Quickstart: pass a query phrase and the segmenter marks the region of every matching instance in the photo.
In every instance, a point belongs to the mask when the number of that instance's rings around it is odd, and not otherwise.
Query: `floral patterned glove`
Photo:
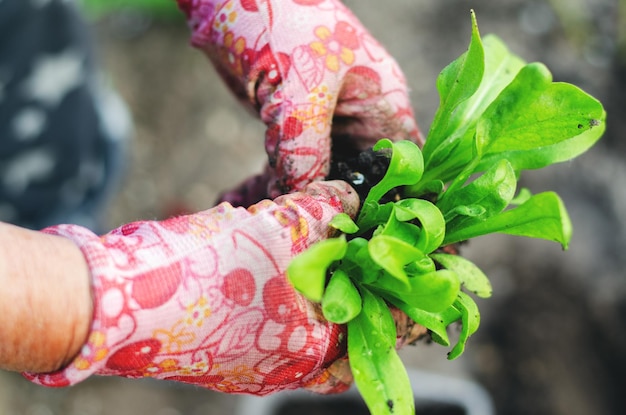
[[[69,366],[56,373],[25,375],[35,382],[50,386],[67,386],[78,382],[93,374],[122,376],[133,378],[151,377],[186,382],[225,392],[263,395],[282,389],[304,387],[323,392],[344,390],[351,380],[341,361],[333,367],[328,367],[345,353],[344,328],[324,321],[319,308],[296,294],[285,277],[285,269],[295,255],[333,232],[327,225],[333,216],[342,211],[354,215],[359,204],[356,192],[343,182],[315,182],[299,192],[270,201],[266,200],[247,209],[235,208],[225,203],[204,212],[157,222],[139,222],[125,225],[101,237],[75,225],[58,225],[45,231],[71,238],[82,250],[92,274],[94,317],[88,342]]]
[[[310,182],[324,178],[328,175],[332,136],[333,156],[351,155],[371,146],[380,138],[421,140],[407,94],[406,82],[398,65],[346,7],[337,0],[177,0],[180,7],[186,14],[193,33],[191,43],[205,52],[236,95],[258,112],[267,127],[265,141],[270,167],[264,174],[247,182],[241,189],[224,196],[226,200],[245,206],[268,195],[273,198],[281,194],[300,189]]]

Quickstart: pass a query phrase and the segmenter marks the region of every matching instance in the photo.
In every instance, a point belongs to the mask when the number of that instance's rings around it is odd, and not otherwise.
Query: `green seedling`
[[[501,233],[555,241],[567,249],[573,231],[569,216],[559,196],[551,191],[533,195],[528,189],[517,190],[518,179],[524,170],[535,169],[572,159],[588,150],[604,133],[606,114],[600,102],[573,85],[555,82],[547,68],[539,63],[527,63],[510,52],[495,35],[481,39],[475,17],[472,12],[472,34],[468,50],[443,70],[437,80],[440,103],[423,148],[407,141],[393,142],[384,138],[372,149],[389,157],[389,166],[382,180],[371,188],[355,221],[345,214],[338,215],[331,223],[340,236],[320,242],[294,259],[286,272],[296,289],[312,301],[321,302],[324,314],[329,321],[347,325],[348,354],[356,385],[373,415],[409,415],[414,413],[412,392],[405,370],[396,351],[396,330],[389,306],[399,308],[417,323],[427,328],[433,341],[450,349],[447,357],[453,360],[462,354],[470,337],[480,326],[480,313],[473,297],[489,298],[492,290],[489,279],[476,265],[449,249],[459,243],[482,235]],[[461,324],[455,345],[451,344],[447,329],[453,324]],[[385,197],[391,190],[395,196],[391,201]]]

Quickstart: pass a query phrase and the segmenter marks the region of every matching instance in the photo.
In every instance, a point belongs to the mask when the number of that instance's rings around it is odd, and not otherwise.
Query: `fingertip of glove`
[[[334,199],[339,201],[343,212],[353,217],[357,214],[359,207],[360,201],[358,193],[346,182],[341,180],[333,180],[331,181],[320,181],[309,184],[304,190],[307,194],[316,197],[322,197],[325,199],[332,201]]]

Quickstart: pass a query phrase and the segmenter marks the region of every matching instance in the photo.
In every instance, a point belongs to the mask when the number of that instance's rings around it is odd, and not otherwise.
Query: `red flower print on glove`
[[[260,177],[249,180],[238,189],[223,196],[224,200],[246,206],[261,199],[301,189],[308,183],[326,178],[331,157],[348,156],[371,146],[380,138],[421,140],[408,97],[406,81],[396,62],[339,0],[179,0],[179,5],[187,16],[192,32],[192,43],[205,52],[235,94],[245,103],[255,109],[266,125],[265,145],[270,165]]]
[[[284,389],[307,387],[320,391],[344,390],[350,384],[331,375],[331,365],[345,354],[344,327],[323,320],[318,306],[309,302],[297,293],[286,279],[285,270],[292,258],[315,242],[330,236],[334,231],[327,224],[337,213],[344,212],[354,215],[359,204],[357,194],[345,182],[318,182],[307,186],[304,191],[280,197],[273,201],[265,200],[247,209],[233,207],[226,202],[210,210],[161,222],[146,221],[125,225],[101,237],[77,225],[61,225],[45,230],[72,239],[82,250],[92,274],[94,316],[88,341],[71,364],[59,372],[27,376],[35,382],[51,386],[74,384],[93,374],[122,376],[132,378],[150,377],[191,383],[218,391],[262,395]]]

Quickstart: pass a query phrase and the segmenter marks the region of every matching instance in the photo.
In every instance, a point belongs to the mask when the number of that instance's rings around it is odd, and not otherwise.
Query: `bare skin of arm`
[[[89,271],[82,253],[72,242],[64,238],[0,223],[0,369],[41,373],[58,370],[70,362],[78,353],[88,334],[92,316],[92,304]]]

